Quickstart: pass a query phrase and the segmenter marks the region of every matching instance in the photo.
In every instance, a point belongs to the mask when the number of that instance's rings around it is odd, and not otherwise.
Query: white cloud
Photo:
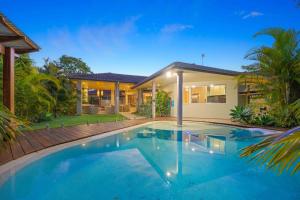
[[[70,31],[70,29],[61,27],[54,29],[50,30],[47,37],[45,42],[51,45],[46,48],[51,48],[63,53],[74,52],[87,51],[93,54],[110,54],[120,49],[125,49],[129,47],[129,41],[131,36],[136,33],[136,21],[141,17],[135,16],[119,23],[114,23],[102,25],[81,26],[81,27],[74,31]]]
[[[243,19],[253,18],[256,17],[264,15],[262,12],[255,11],[247,12],[243,10],[241,11],[239,11],[235,12],[235,15],[237,15],[241,17]]]
[[[243,16],[242,18],[245,19],[255,17],[262,16],[263,14],[263,13],[255,11],[253,11],[249,13],[248,14]]]
[[[193,27],[192,25],[180,24],[169,24],[165,25],[163,28],[162,26],[161,32],[164,33],[173,33],[183,31],[188,29],[192,29]]]

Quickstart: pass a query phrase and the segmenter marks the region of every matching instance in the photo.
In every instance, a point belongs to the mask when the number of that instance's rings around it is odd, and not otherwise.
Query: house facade
[[[183,118],[221,118],[226,119],[230,118],[230,110],[241,102],[239,98],[244,99],[239,93],[239,87],[237,77],[240,73],[235,71],[227,70],[180,62],[175,62],[148,77],[116,74],[109,73],[97,74],[76,74],[69,77],[76,82],[78,91],[78,111],[82,112],[79,107],[89,106],[90,104],[101,106],[100,111],[107,111],[113,109],[114,112],[134,112],[138,106],[148,101],[152,102],[152,116],[155,117],[155,95],[158,90],[162,90],[168,93],[171,98],[171,115],[182,121]],[[100,97],[92,103],[92,96]]]

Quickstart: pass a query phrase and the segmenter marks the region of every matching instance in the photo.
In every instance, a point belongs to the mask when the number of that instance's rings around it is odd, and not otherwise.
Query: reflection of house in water
[[[138,151],[145,160],[165,182],[173,184],[179,184],[185,186],[192,184],[197,184],[208,181],[231,174],[237,169],[231,165],[240,165],[238,156],[234,154],[237,150],[236,143],[230,140],[228,136],[212,135],[205,135],[198,131],[188,132],[184,131],[151,129],[152,128],[141,128],[111,136],[98,141],[94,141],[95,145],[91,145],[91,147],[95,153],[105,152],[134,149]],[[83,148],[88,148],[88,145]],[[96,148],[92,146],[98,146]],[[100,151],[99,147],[102,147]],[[238,168],[243,169],[243,167]]]

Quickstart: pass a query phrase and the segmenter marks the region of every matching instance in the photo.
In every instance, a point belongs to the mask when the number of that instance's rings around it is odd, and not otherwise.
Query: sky
[[[0,10],[18,27],[41,47],[40,52],[30,54],[37,66],[43,66],[44,58],[57,59],[63,54],[80,58],[88,64],[94,73],[108,72],[141,75],[149,75],[175,61],[202,64],[202,54],[204,54],[203,64],[207,66],[240,71],[242,65],[251,64],[251,61],[244,59],[245,55],[250,49],[264,45],[272,45],[272,39],[266,36],[252,37],[255,33],[263,29],[274,27],[289,28],[300,30],[300,9],[297,5],[296,0],[168,0],[109,0],[105,1],[99,0],[87,0],[83,1],[75,0],[53,0],[49,1],[33,0],[0,0]]]

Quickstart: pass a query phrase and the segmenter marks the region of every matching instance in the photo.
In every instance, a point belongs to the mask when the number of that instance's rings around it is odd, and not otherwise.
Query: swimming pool
[[[25,166],[8,177],[0,186],[0,199],[22,199],[26,200],[43,199],[104,199],[122,200],[127,199],[151,199],[155,200],[174,199],[279,199],[300,199],[300,174],[293,176],[286,174],[279,176],[272,172],[256,166],[245,159],[239,158],[239,149],[259,140],[250,137],[259,135],[263,132],[249,130],[228,126],[186,122],[182,128],[177,128],[174,122],[154,122],[134,129],[125,131],[99,139],[73,146],[48,155]]]

